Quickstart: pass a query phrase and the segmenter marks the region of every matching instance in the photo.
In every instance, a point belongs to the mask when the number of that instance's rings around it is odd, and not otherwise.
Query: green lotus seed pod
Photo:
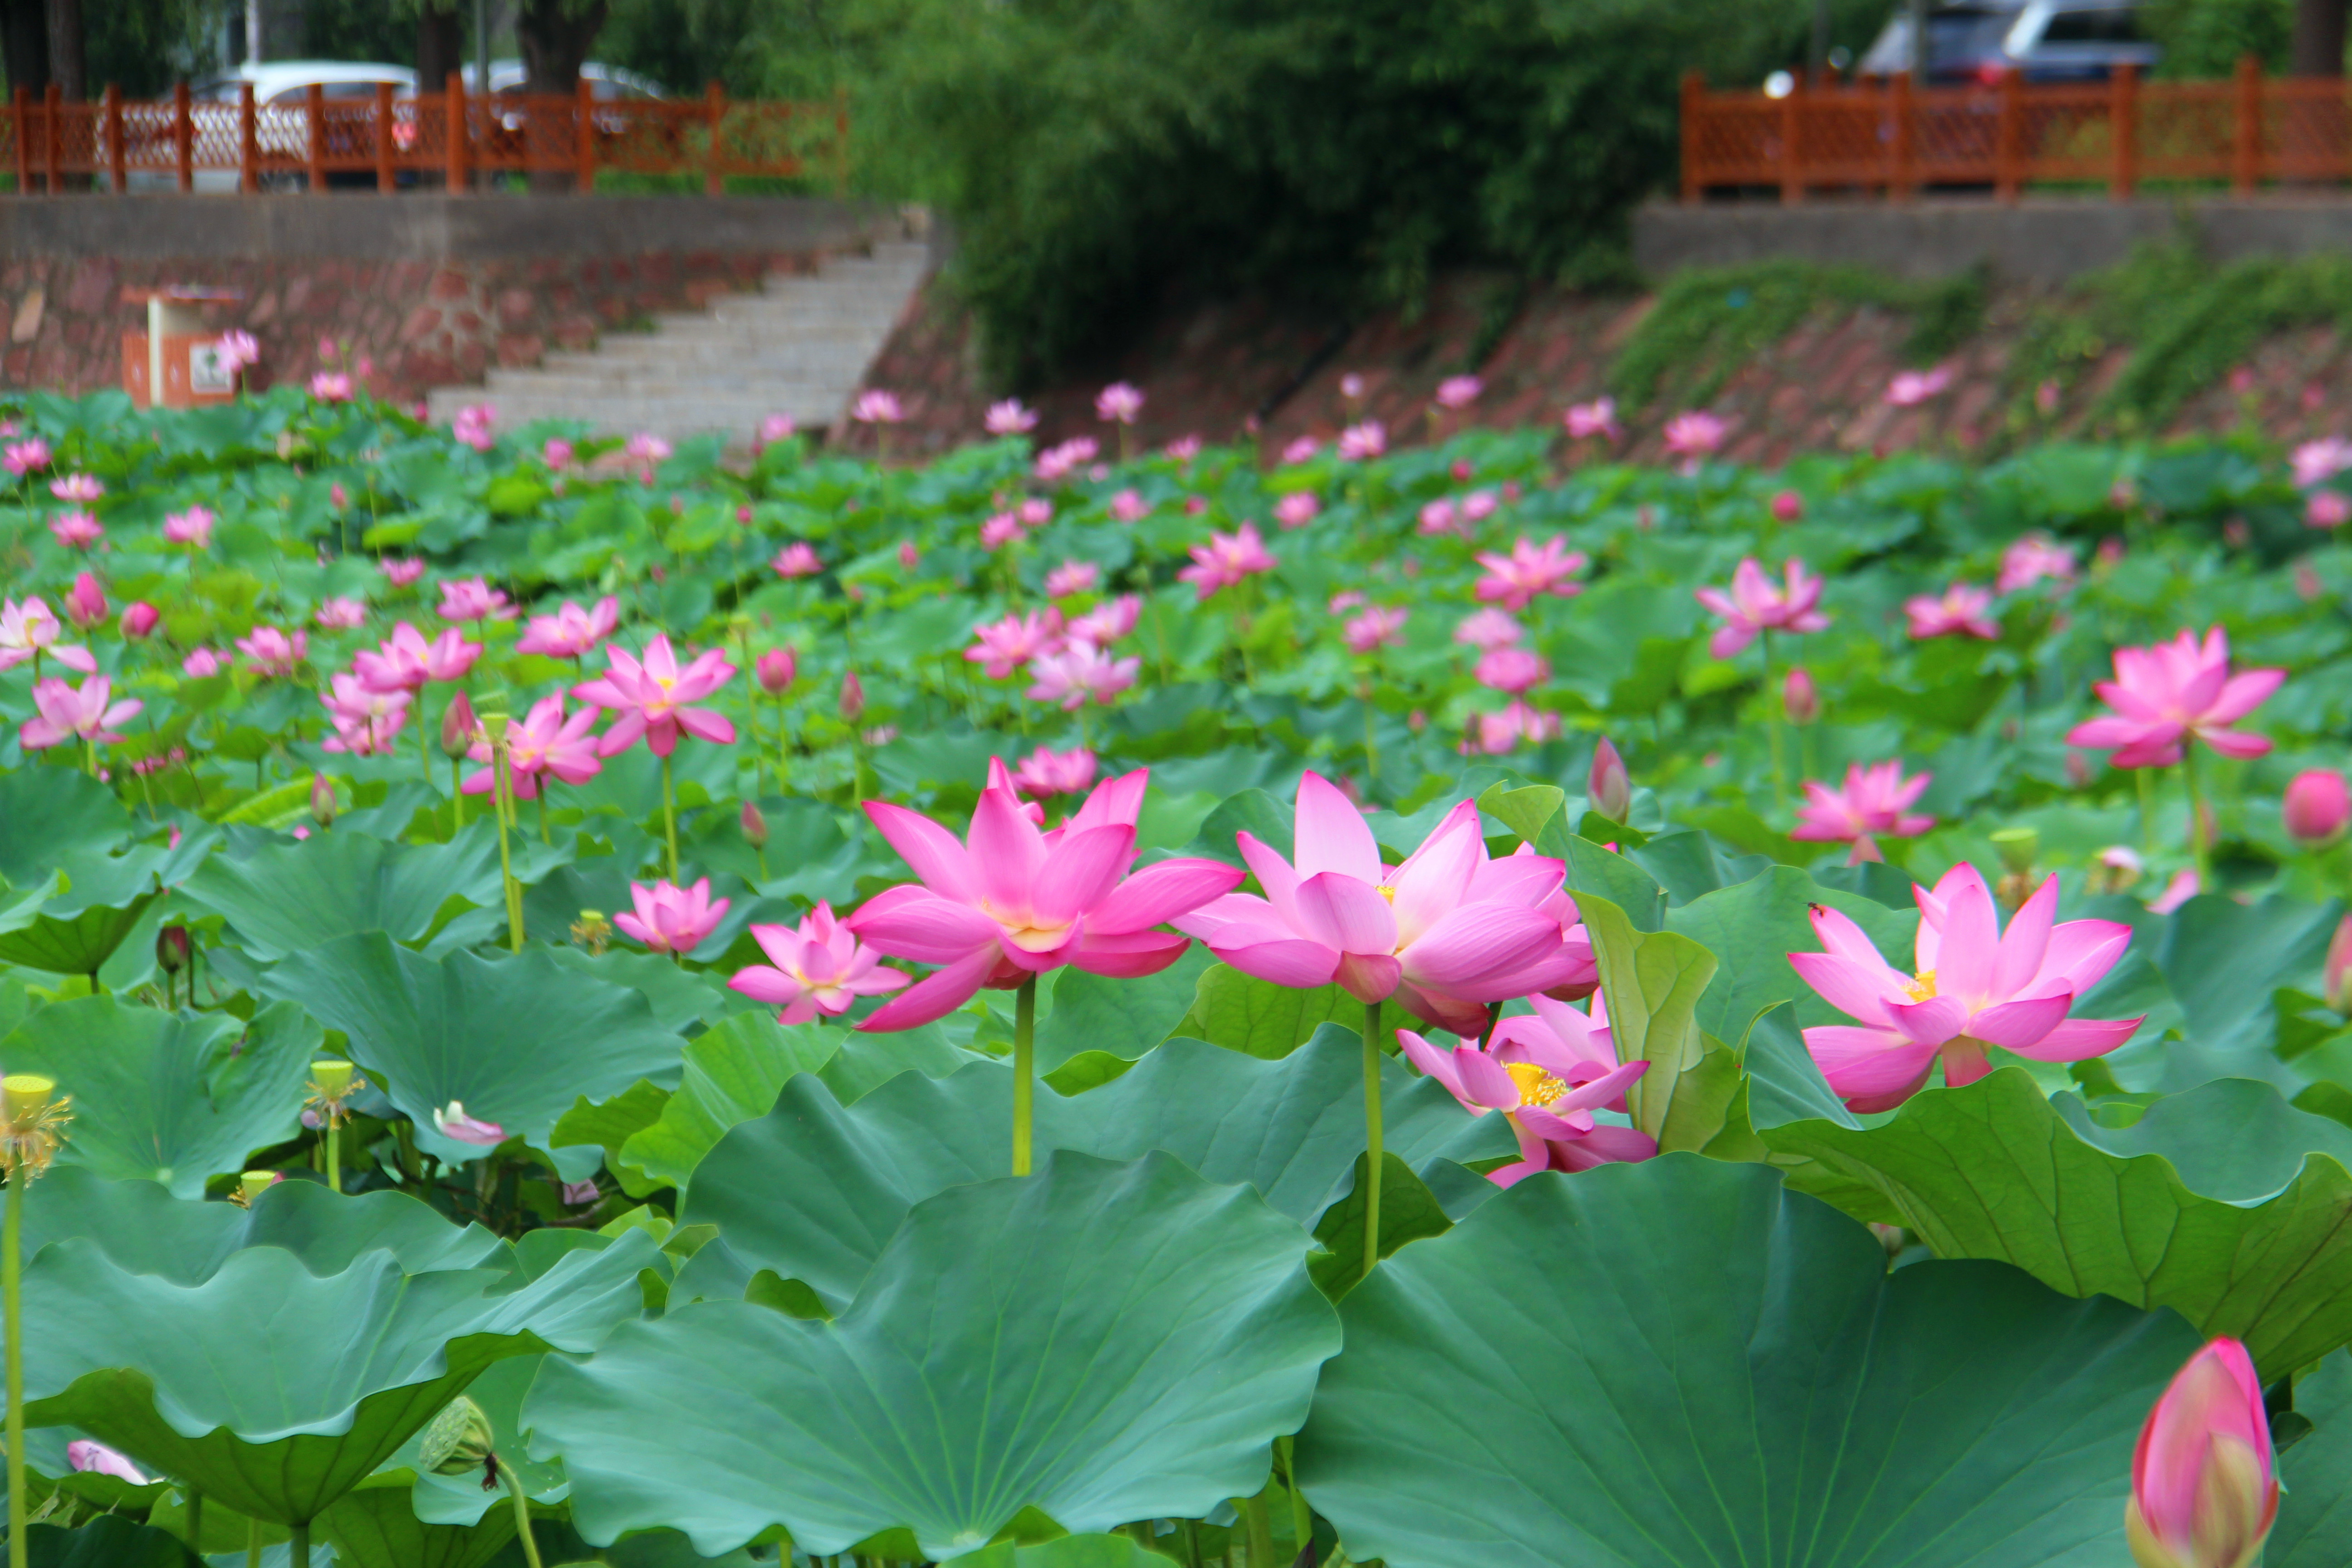
[[[313,1080],[317,1088],[325,1094],[338,1100],[342,1099],[352,1087],[356,1073],[352,1063],[344,1060],[328,1059],[313,1061],[311,1067]]]

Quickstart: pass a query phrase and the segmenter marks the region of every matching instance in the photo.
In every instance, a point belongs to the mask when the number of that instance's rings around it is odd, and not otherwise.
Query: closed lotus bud
[[[2274,1458],[2261,1384],[2244,1345],[2232,1339],[2217,1339],[2191,1356],[2151,1410],[2137,1447],[2126,1518],[2127,1543],[2140,1568],[2252,1568],[2275,1519],[2279,1491],[2273,1470]]]
[[[340,1100],[345,1097],[352,1086],[356,1070],[352,1062],[338,1059],[315,1060],[310,1064],[313,1082],[319,1089],[330,1098]]]
[[[1771,513],[1778,521],[1788,524],[1795,523],[1803,517],[1805,508],[1801,496],[1792,489],[1783,489],[1773,495],[1770,503]]]
[[[445,755],[454,759],[465,756],[474,744],[478,727],[472,706],[466,693],[460,691],[454,696],[445,711],[442,722],[440,743]]]
[[[2005,869],[2021,877],[2032,869],[2039,851],[2039,833],[2032,827],[2012,827],[1994,831],[1990,837]]]
[[[121,616],[120,627],[123,637],[133,640],[142,639],[152,634],[160,620],[160,612],[151,604],[142,601],[127,605]]]
[[[845,674],[840,691],[839,712],[844,721],[853,723],[863,715],[866,706],[864,688],[855,669]]]
[[[168,973],[175,974],[188,966],[192,960],[192,943],[188,929],[184,924],[174,923],[159,928],[155,942],[155,955],[157,965]]]
[[[1809,671],[1802,667],[1792,667],[1785,679],[1782,696],[1785,715],[1791,725],[1809,725],[1818,719],[1821,710],[1817,689]]]
[[[322,828],[331,826],[337,813],[337,794],[332,781],[322,773],[314,773],[310,793],[310,809],[314,821]]]
[[[1630,810],[1631,786],[1629,773],[1621,756],[1611,741],[1604,737],[1599,741],[1588,782],[1588,800],[1591,808],[1611,820],[1622,824],[1627,821]]]
[[[2342,773],[2330,770],[2307,770],[2298,774],[2286,787],[2283,804],[2284,823],[2290,834],[2306,844],[2322,844],[2340,836],[2352,816],[2352,796]]]
[[[797,676],[797,659],[795,651],[790,647],[769,650],[758,657],[755,666],[756,678],[762,689],[772,694],[782,692],[793,685]]]
[[[2325,998],[2330,1007],[2340,1015],[2352,1016],[2352,915],[2347,915],[2339,924],[2330,942],[2325,960],[2323,973]]]
[[[763,816],[754,802],[747,800],[742,803],[740,816],[740,829],[745,841],[756,849],[763,848],[768,841],[768,827]]]
[[[428,1471],[444,1475],[462,1474],[482,1467],[493,1453],[493,1432],[487,1415],[469,1398],[461,1394],[434,1418],[420,1438],[420,1465]]]
[[[110,606],[102,587],[94,573],[86,571],[79,574],[65,599],[68,617],[76,626],[86,630],[102,622],[109,616]]]
[[[919,552],[912,542],[903,542],[898,548],[898,556],[902,568],[911,571],[917,568],[920,560]]]

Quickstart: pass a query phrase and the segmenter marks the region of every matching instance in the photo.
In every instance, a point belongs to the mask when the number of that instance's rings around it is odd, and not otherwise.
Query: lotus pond
[[[2352,727],[2352,553],[2336,538],[2352,447],[2047,446],[1987,468],[1924,455],[1638,469],[1543,431],[1127,454],[1116,403],[1099,443],[984,439],[924,467],[877,467],[772,430],[753,458],[473,416],[436,431],[383,405],[278,393],[155,417],[112,395],[15,405],[0,508],[0,955],[12,1556],[17,1563],[413,1565],[971,1563],[992,1568],[1793,1564],[2246,1563],[2331,1568],[2352,1553],[2352,992],[2343,738]]]

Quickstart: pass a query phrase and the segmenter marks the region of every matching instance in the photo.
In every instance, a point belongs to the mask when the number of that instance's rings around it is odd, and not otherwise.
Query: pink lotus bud
[[[1821,710],[1817,689],[1808,670],[1801,666],[1790,668],[1784,681],[1782,697],[1785,715],[1791,725],[1808,725],[1818,720]]]
[[[902,568],[910,571],[917,569],[920,561],[920,552],[912,542],[908,541],[901,543],[898,551],[898,557]]]
[[[2234,1339],[2216,1339],[2189,1359],[2149,1413],[2136,1451],[2126,1519],[2127,1542],[2140,1568],[2248,1568],[2256,1562],[2274,1520],[2278,1500],[2272,1444],[2260,1382],[2245,1347]]]
[[[599,1200],[601,1193],[593,1177],[578,1183],[563,1183],[561,1188],[561,1199],[567,1206],[577,1207],[593,1204]]]
[[[68,618],[79,627],[87,629],[102,622],[108,616],[110,607],[102,588],[94,574],[86,571],[79,574],[65,599]]]
[[[67,1444],[68,1463],[76,1472],[94,1472],[117,1478],[134,1486],[146,1486],[150,1479],[137,1468],[124,1455],[106,1446],[89,1439],[77,1439]]]
[[[159,928],[155,942],[155,956],[157,964],[168,973],[175,973],[188,967],[192,960],[192,942],[188,928],[184,924],[175,923]],[[2347,924],[2352,924],[2352,917],[2347,917]]]
[[[142,601],[126,605],[121,618],[120,628],[126,639],[142,639],[152,634],[160,620],[160,612],[151,604]]]
[[[332,781],[322,773],[314,773],[310,793],[310,808],[313,820],[322,828],[331,826],[337,813],[337,795]]]
[[[2352,818],[2352,793],[2348,793],[2345,775],[2331,770],[2308,770],[2297,774],[2285,789],[2282,812],[2288,833],[2309,845],[2336,839]]]
[[[1775,520],[1784,524],[1792,524],[1801,520],[1805,508],[1802,497],[1793,489],[1781,489],[1771,498],[1770,510]]]
[[[864,713],[866,705],[862,683],[854,668],[845,673],[842,682],[839,700],[839,712],[845,721],[855,723]]]
[[[1619,752],[1609,739],[1602,737],[1598,742],[1588,782],[1588,800],[1591,808],[1611,820],[1622,824],[1627,820],[1630,809],[1631,784],[1629,773]]]
[[[504,1141],[505,1133],[500,1124],[470,1117],[465,1111],[461,1101],[453,1100],[445,1108],[436,1108],[431,1115],[435,1126],[443,1135],[455,1141],[480,1146],[493,1146]]]
[[[1451,466],[1450,472],[1453,479],[1457,482],[1466,483],[1472,477],[1474,471],[1467,458],[1457,458]]]
[[[478,727],[477,717],[465,692],[459,691],[453,697],[443,716],[440,742],[444,753],[454,760],[466,755],[476,742]]]
[[[2329,943],[2323,967],[2323,995],[2330,1008],[2341,1015],[2352,1016],[2352,914],[2347,914],[2340,922]]]
[[[772,694],[780,693],[791,687],[796,679],[797,664],[795,650],[789,647],[766,651],[759,657],[755,665],[756,679],[762,689]]]
[[[755,849],[763,848],[768,841],[769,835],[764,817],[754,802],[747,800],[741,804],[739,821],[743,838]]]

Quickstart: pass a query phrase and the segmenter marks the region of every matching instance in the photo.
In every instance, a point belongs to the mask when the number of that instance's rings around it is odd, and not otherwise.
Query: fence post
[[[127,192],[127,156],[124,142],[124,126],[121,94],[118,86],[110,82],[105,88],[102,100],[109,154],[110,188],[112,194],[121,195]]]
[[[256,105],[253,83],[240,82],[238,102],[239,190],[250,195],[258,189],[258,155]]]
[[[463,75],[461,71],[451,71],[447,76],[446,87],[447,148],[446,187],[453,195],[466,191],[467,181],[467,155],[468,120]]]
[[[373,148],[378,190],[380,194],[390,194],[397,190],[394,157],[394,91],[391,82],[378,82],[374,89]]]
[[[1703,74],[1696,70],[1688,70],[1682,76],[1680,111],[1681,197],[1685,204],[1699,202],[1702,193],[1700,175],[1699,125],[1703,110],[1705,87]]]
[[[63,191],[62,96],[60,84],[53,80],[47,86],[44,98],[44,129],[47,194],[56,195]]]
[[[722,138],[722,127],[727,110],[726,95],[722,85],[714,79],[707,85],[706,106],[709,122],[709,135],[706,175],[706,195],[716,196],[724,195],[724,156]]]
[[[1781,196],[1785,205],[1801,204],[1806,193],[1801,152],[1802,107],[1808,89],[1803,79],[1800,78],[1781,102]]]
[[[14,127],[16,169],[16,192],[20,196],[29,195],[32,180],[29,135],[32,120],[29,110],[29,90],[20,83],[14,89],[11,107]]]
[[[2005,68],[2000,78],[1995,167],[1996,197],[2004,204],[2014,205],[2021,199],[2022,178],[2021,69],[2013,64]]]
[[[175,83],[173,98],[174,106],[173,134],[178,190],[184,195],[193,192],[194,131],[191,91],[185,79]]]
[[[2234,139],[2231,184],[2234,195],[2251,195],[2259,180],[2262,152],[2263,88],[2260,61],[2251,54],[2240,57],[2234,78]]]
[[[1894,72],[1890,90],[1890,102],[1893,120],[1893,172],[1890,183],[1890,196],[1897,200],[1908,200],[1914,192],[1914,114],[1912,81],[1909,70]]]
[[[306,97],[306,118],[308,122],[307,171],[307,188],[313,194],[323,193],[327,188],[325,163],[326,144],[325,103],[322,84],[312,82],[308,88]]]
[[[2109,181],[2111,200],[2125,201],[2134,196],[2138,174],[2138,110],[2137,68],[2129,62],[2116,66],[2111,78],[2109,112],[2113,164]]]
[[[583,76],[576,81],[574,97],[576,126],[574,154],[576,188],[583,194],[593,193],[596,163],[594,101],[593,83]]]

